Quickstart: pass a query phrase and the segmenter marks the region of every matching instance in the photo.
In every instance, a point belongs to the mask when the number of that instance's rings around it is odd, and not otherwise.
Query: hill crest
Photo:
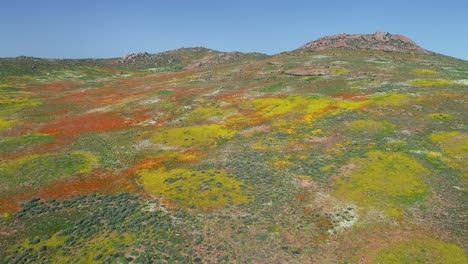
[[[413,52],[427,54],[432,53],[422,48],[409,38],[403,35],[397,34],[391,34],[388,32],[377,32],[373,34],[354,34],[342,33],[335,35],[322,37],[314,41],[305,44],[296,50],[303,51],[320,51],[334,49],[338,48],[355,49],[380,50],[391,52],[398,52],[411,53]]]

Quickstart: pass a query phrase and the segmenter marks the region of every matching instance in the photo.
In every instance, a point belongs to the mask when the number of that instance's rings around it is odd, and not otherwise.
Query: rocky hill
[[[429,54],[432,53],[420,47],[412,40],[405,36],[397,34],[391,34],[387,32],[377,32],[373,34],[353,34],[341,33],[336,35],[323,37],[308,43],[300,47],[298,50],[303,51],[321,51],[339,48],[354,49],[379,50],[393,52],[403,52],[408,53],[415,52],[420,53]]]
[[[117,60],[115,63],[135,68],[156,67],[174,67],[190,69],[213,65],[222,64],[238,61],[252,57],[264,58],[266,55],[258,53],[225,52],[222,52],[202,47],[196,47],[192,48],[184,48],[153,54],[145,52],[141,52],[129,54]]]
[[[468,263],[468,173],[468,117],[466,113],[468,98],[468,61],[427,52],[403,36],[378,33],[371,35],[338,35],[307,44],[301,50],[269,56],[255,53],[226,53],[203,48],[183,48],[157,54],[139,53],[116,59],[55,60],[24,57],[0,59],[0,263],[299,263],[360,263],[364,264],[425,263]]]

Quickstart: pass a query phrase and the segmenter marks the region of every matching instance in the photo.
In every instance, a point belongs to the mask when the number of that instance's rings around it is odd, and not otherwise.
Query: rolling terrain
[[[109,59],[57,60],[26,57],[0,58],[0,263],[467,263],[468,149],[467,114],[468,62],[428,51],[404,36],[380,32],[373,34],[340,34],[310,42],[293,51],[270,56],[257,53],[220,52],[204,48],[184,48],[156,54],[142,52]]]

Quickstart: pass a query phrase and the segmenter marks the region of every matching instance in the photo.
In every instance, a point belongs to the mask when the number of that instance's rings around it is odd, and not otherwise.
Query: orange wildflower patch
[[[139,190],[132,178],[130,173],[126,172],[117,174],[115,172],[99,169],[87,175],[82,175],[70,178],[61,179],[39,189],[34,191],[29,189],[21,192],[9,193],[2,194],[0,197],[0,213],[11,213],[20,209],[20,203],[28,200],[35,196],[42,199],[61,198],[73,195],[79,195],[95,193],[107,193],[130,192],[138,192]]]
[[[172,204],[171,202],[166,200],[162,200],[161,203],[162,204],[166,206],[168,208],[172,210],[176,208],[176,207],[173,202]]]
[[[149,169],[154,168],[161,165],[165,159],[165,157],[161,156],[156,156],[158,157],[154,157],[146,158],[142,160],[135,165],[134,170],[139,171],[137,170]]]
[[[108,94],[104,96],[101,95],[93,100],[93,105],[98,106],[114,105],[116,104],[123,103],[126,101],[134,101],[142,98],[152,92],[153,91],[131,91],[115,90],[111,90],[114,92]]]
[[[130,192],[134,192],[138,191],[138,188],[128,173],[120,174],[115,174],[115,172],[100,169],[93,172],[91,175],[72,178],[57,181],[42,189],[37,196],[44,199],[57,198],[73,195],[78,195],[98,192],[103,193]]]
[[[340,107],[336,105],[332,104],[331,104],[327,106],[322,110],[323,113],[327,113],[327,112],[336,110],[340,109]]]
[[[204,92],[209,91],[210,88],[208,87],[199,87],[201,86],[196,87],[192,86],[177,86],[175,87],[171,87],[171,91],[172,89],[175,93],[172,94],[168,97],[173,98],[180,98],[194,96],[199,96]]]
[[[158,113],[151,109],[147,109],[142,107],[139,107],[131,110],[132,114],[132,116],[127,118],[127,121],[132,124],[136,124],[142,122],[143,122],[153,117]]]
[[[238,102],[245,101],[245,99],[238,98],[240,97],[240,96],[245,94],[247,91],[246,87],[241,89],[234,89],[225,91],[215,96],[214,99],[219,101],[224,100],[232,102]]]
[[[96,102],[101,99],[116,93],[116,91],[112,89],[96,88],[87,88],[89,89],[72,91],[63,94],[51,100],[49,100],[53,103],[78,105],[85,106],[95,106],[100,105]]]
[[[361,93],[339,93],[333,96],[340,98],[344,100],[361,101],[365,100],[368,98],[367,95],[365,95]]]
[[[14,197],[1,197],[0,202],[0,214],[7,213],[12,213],[20,209],[19,202],[20,200],[15,199],[11,199]]]
[[[296,199],[302,202],[306,201],[308,199],[309,195],[309,193],[307,192],[299,192],[301,193],[296,193],[295,196]]]
[[[258,112],[252,112],[248,113],[242,113],[241,115],[232,117],[228,119],[228,124],[227,122],[226,127],[231,128],[240,128],[248,126],[256,125],[265,121],[269,119],[269,117],[260,116],[259,117]]]
[[[28,92],[32,92],[38,94],[55,94],[55,93],[64,91],[68,89],[76,87],[80,83],[75,81],[74,82],[70,81],[62,81],[60,82],[53,82],[43,83],[37,82],[33,83],[31,88],[25,88],[24,90]]]
[[[169,165],[164,163],[177,163],[175,164],[186,162],[194,162],[199,160],[201,156],[205,155],[204,151],[196,150],[189,150],[182,152],[169,152],[160,154],[155,156],[147,157],[140,161],[133,167],[133,171],[136,171],[148,169],[153,169],[162,165]]]
[[[120,118],[116,113],[106,112],[96,112],[92,113],[89,113],[76,116],[62,117],[51,122],[50,122],[40,129],[40,132],[46,134],[56,134],[65,135],[69,137],[75,136],[81,133],[90,132],[102,132],[125,127],[128,126],[123,118]]]

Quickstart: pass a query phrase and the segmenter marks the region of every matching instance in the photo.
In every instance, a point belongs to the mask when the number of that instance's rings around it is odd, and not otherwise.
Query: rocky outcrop
[[[221,64],[231,62],[241,57],[245,54],[244,53],[238,52],[223,52],[213,56],[209,56],[205,58],[196,61],[183,68],[186,69],[192,69],[201,67],[205,66]]]
[[[415,52],[420,53],[429,54],[432,53],[420,47],[410,39],[402,35],[396,35],[385,32],[377,32],[373,34],[351,34],[343,33],[331,36],[323,37],[315,41],[307,43],[298,49],[300,51],[321,51],[339,48],[356,49],[379,50],[391,52]]]
[[[133,65],[144,65],[151,64],[156,66],[159,65],[164,65],[173,64],[179,62],[179,59],[175,56],[166,53],[150,54],[146,52],[141,52],[137,53],[134,53],[126,55],[117,61],[118,64]]]
[[[197,47],[193,48],[182,48],[174,50],[153,54],[142,52],[129,54],[115,61],[115,63],[133,67],[174,67],[187,69],[191,69],[220,64],[224,64],[246,59],[259,58],[267,57],[267,55],[256,53],[226,52],[221,52],[201,47]]]

